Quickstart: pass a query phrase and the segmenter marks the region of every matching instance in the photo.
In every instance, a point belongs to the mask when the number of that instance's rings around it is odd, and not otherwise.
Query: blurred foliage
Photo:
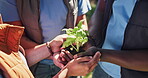
[[[95,10],[96,6],[97,5],[93,2],[91,2],[91,5],[92,9],[88,12],[86,14],[88,22],[89,21],[91,17]]]

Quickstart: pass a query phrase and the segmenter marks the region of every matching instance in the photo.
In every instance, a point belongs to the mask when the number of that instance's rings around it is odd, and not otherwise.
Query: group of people
[[[3,21],[0,21],[0,57],[0,70],[0,77],[5,78],[42,78],[65,78],[72,77],[83,76],[90,72],[94,70],[92,78],[148,78],[148,60],[147,62],[148,52],[147,53],[148,46],[147,24],[148,16],[148,0],[98,0],[97,6],[95,11],[90,20],[87,26],[86,14],[91,8],[89,0],[0,0],[0,12],[2,16]],[[69,51],[61,50],[61,46],[68,36],[61,31],[64,28],[72,28],[77,25],[80,20],[85,20],[83,23],[83,29],[89,31],[89,41],[84,47],[86,51],[82,53],[72,56]],[[86,56],[90,54],[93,54],[93,56]]]

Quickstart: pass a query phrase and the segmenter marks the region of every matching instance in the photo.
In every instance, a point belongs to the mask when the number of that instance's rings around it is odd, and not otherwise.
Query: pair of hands
[[[65,33],[64,35],[60,35],[55,38],[50,42],[50,46],[52,51],[54,54],[53,53],[53,58],[52,58],[55,64],[56,65],[62,69],[66,69],[64,68],[68,69],[68,71],[67,75],[70,76],[83,76],[85,75],[94,69],[94,68],[97,64],[99,60],[101,54],[98,51],[95,55],[95,53],[92,54],[91,50],[89,48],[85,53],[81,53],[79,54],[74,56],[68,51],[63,50],[59,49],[61,48],[61,46],[65,40],[66,40],[67,36]],[[86,56],[88,55],[94,55],[93,57],[91,56]],[[86,57],[79,57],[81,56],[85,56]]]

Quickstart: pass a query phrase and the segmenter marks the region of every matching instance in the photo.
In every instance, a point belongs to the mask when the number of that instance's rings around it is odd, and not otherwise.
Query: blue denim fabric
[[[112,77],[105,72],[100,66],[99,63],[95,68],[92,75],[92,78],[114,78]]]
[[[45,59],[45,60],[38,63],[36,69],[34,73],[35,77],[36,78],[51,78],[57,74],[60,70],[61,69],[54,64],[53,63],[53,62]],[[76,76],[78,77],[74,76],[72,76],[68,78],[83,78],[80,76]],[[52,72],[51,73],[51,71],[52,71]]]
[[[49,64],[38,63],[37,68],[36,66],[36,71],[34,72],[35,76],[35,78],[51,78],[55,75],[60,71],[60,67],[59,69],[56,65],[52,64],[48,65]],[[51,71],[52,71],[52,72],[51,73]]]

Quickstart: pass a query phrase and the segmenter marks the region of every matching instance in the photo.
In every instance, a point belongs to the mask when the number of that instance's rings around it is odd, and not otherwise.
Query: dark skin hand
[[[123,67],[134,70],[141,71],[148,71],[148,59],[147,61],[148,57],[148,53],[147,50],[120,50],[122,51],[118,50],[113,50],[101,49],[94,47],[89,48],[86,52],[85,52],[77,55],[80,57],[80,56],[93,55],[96,53],[94,52],[100,51],[101,55],[100,61],[108,62],[116,64],[122,67]]]
[[[75,57],[67,50],[66,49],[62,49],[60,54],[59,54],[60,56],[60,60],[59,61],[63,64],[65,65]],[[90,39],[87,43],[85,43],[83,47],[80,48],[85,51],[85,50],[89,51],[86,49],[92,46],[92,44],[91,46],[92,42]],[[92,54],[91,55],[88,51],[87,53],[87,57],[89,53],[89,56],[95,55],[96,52]],[[83,53],[82,51],[80,54]],[[84,54],[85,56],[85,53]],[[60,66],[60,68],[61,68],[61,67]]]
[[[100,53],[98,52],[93,56],[95,57],[87,57],[89,56],[83,57],[75,58],[69,62],[68,62],[66,66],[63,67],[59,73],[56,73],[58,74],[53,77],[54,78],[68,78],[70,76],[85,76],[94,69],[97,64],[99,60],[98,60],[100,57]]]

